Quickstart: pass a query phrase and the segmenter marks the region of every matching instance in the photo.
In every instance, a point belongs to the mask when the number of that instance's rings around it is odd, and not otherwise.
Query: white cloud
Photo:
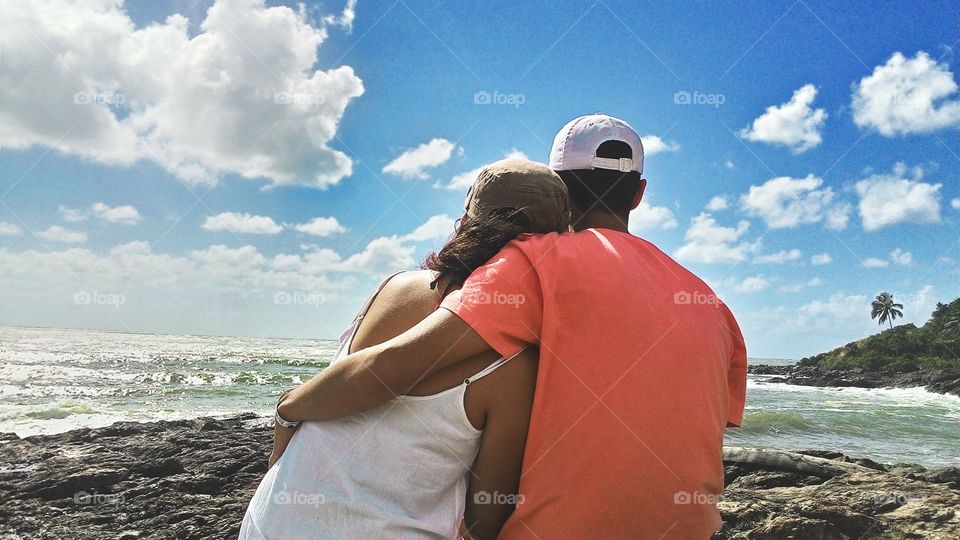
[[[5,287],[0,288],[0,319],[8,324],[28,324],[69,325],[142,331],[231,335],[273,335],[282,324],[285,335],[335,337],[377,279],[397,270],[416,267],[416,246],[409,238],[431,236],[430,230],[442,221],[438,218],[404,235],[375,238],[360,251],[342,255],[326,247],[302,253],[279,253],[268,256],[253,246],[230,247],[216,244],[181,255],[154,252],[146,241],[117,245],[104,254],[69,245],[58,250],[34,249],[16,252],[0,245],[0,273]],[[75,299],[78,292],[124,295],[126,302],[119,306],[81,305]],[[317,309],[332,303],[331,308]]]
[[[335,217],[316,217],[306,223],[298,224],[294,225],[294,229],[299,232],[315,236],[322,237],[345,232],[347,229],[341,225]]]
[[[866,268],[883,268],[888,267],[890,263],[884,259],[874,257],[870,257],[862,261],[862,265]]]
[[[789,101],[778,106],[767,107],[766,112],[754,120],[751,126],[740,131],[740,137],[752,141],[787,146],[795,153],[801,153],[819,145],[822,140],[820,132],[828,115],[824,109],[812,109],[812,104],[817,94],[817,88],[811,84],[807,84],[794,92],[793,96]]]
[[[793,249],[789,250],[782,250],[776,253],[754,257],[753,262],[757,264],[769,263],[772,264],[782,264],[786,262],[799,260],[803,254],[799,249]]]
[[[70,208],[60,205],[58,209],[64,221],[69,222],[78,222],[86,220],[88,217],[87,213],[82,210]]]
[[[749,228],[749,221],[740,221],[736,227],[724,227],[719,225],[709,213],[703,212],[691,220],[691,224],[685,234],[686,243],[677,250],[676,254],[679,259],[691,262],[714,263],[732,263],[744,261],[751,254],[756,253],[760,247],[759,240],[754,242],[738,241],[745,235]]]
[[[959,88],[948,65],[935,62],[925,51],[919,51],[914,58],[907,58],[899,52],[894,53],[885,64],[875,67],[873,73],[854,85],[852,100],[853,120],[859,127],[874,130],[887,137],[920,133],[929,133],[943,128],[960,127],[960,101],[953,97]]]
[[[133,225],[137,223],[141,220],[141,216],[135,207],[127,205],[111,207],[102,202],[98,202],[91,205],[91,210],[96,217],[106,222]]]
[[[892,174],[876,174],[855,183],[855,190],[860,198],[859,209],[865,231],[873,231],[889,226],[901,223],[931,224],[941,222],[939,198],[939,191],[943,184],[931,184],[922,182],[923,170],[916,166],[912,171],[911,178],[907,178],[907,167],[902,163],[897,163]]]
[[[869,303],[867,295],[852,295],[841,293],[832,294],[827,300],[815,300],[801,306],[796,312],[802,317],[799,322],[802,327],[831,327],[839,322],[869,317]]]
[[[747,193],[741,196],[741,207],[748,215],[762,218],[769,228],[792,228],[804,224],[818,223],[826,218],[826,224],[833,228],[841,228],[847,224],[844,215],[849,214],[849,209],[841,204],[833,205],[834,193],[830,187],[821,188],[823,180],[811,174],[804,178],[780,177],[773,178],[758,186],[754,185],[750,187]]]
[[[827,210],[824,219],[824,223],[825,227],[831,230],[838,231],[843,230],[847,227],[852,210],[852,206],[848,203],[838,203]]]
[[[833,260],[831,256],[827,253],[821,253],[811,257],[811,264],[816,265],[825,265],[831,263]]]
[[[759,292],[767,289],[769,285],[769,281],[762,276],[753,276],[745,278],[742,282],[735,285],[734,288],[737,292],[749,294]]]
[[[86,242],[87,238],[87,234],[83,232],[68,229],[54,225],[43,231],[36,234],[41,239],[48,242],[52,242],[73,244]]]
[[[453,219],[445,214],[431,216],[425,223],[418,227],[412,232],[402,238],[407,241],[416,242],[438,240],[442,240],[447,238],[454,232],[455,223]]]
[[[362,252],[351,256],[344,261],[342,267],[346,270],[381,274],[396,270],[411,268],[414,264],[413,254],[415,250],[414,246],[404,244],[402,238],[394,236],[376,238],[370,242]]]
[[[706,206],[705,209],[712,212],[717,211],[721,211],[729,208],[729,202],[726,196],[717,195],[717,196],[712,197]]]
[[[0,236],[15,236],[20,235],[22,231],[19,226],[8,222],[0,221]]]
[[[434,168],[447,162],[456,148],[454,143],[442,138],[435,138],[417,147],[406,150],[382,168],[383,173],[398,175],[407,179],[425,179],[429,177],[426,170]]]
[[[342,27],[349,33],[352,29],[356,13],[356,6],[357,0],[347,0],[345,7],[339,16],[332,15],[328,15],[323,18],[323,23],[330,25],[334,25]]]
[[[952,208],[960,210],[960,198],[955,198],[951,200],[951,204]]]
[[[664,141],[661,137],[654,135],[641,136],[641,141],[643,145],[644,156],[650,156],[658,153],[679,151],[680,147],[680,144],[674,141]]]
[[[787,286],[781,286],[778,290],[779,292],[796,293],[808,288],[812,288],[822,286],[824,283],[822,279],[818,277],[815,277],[806,282],[796,284]]]
[[[433,187],[451,190],[461,190],[465,192],[471,186],[482,171],[489,163],[454,176],[447,184],[435,183]],[[516,149],[513,149],[504,155],[502,159],[529,159],[526,154]]]
[[[273,235],[278,233],[282,230],[282,226],[276,223],[272,218],[265,216],[254,215],[247,213],[224,212],[213,216],[208,216],[202,226],[203,229],[210,231],[226,231],[234,233],[251,234],[260,234]]]
[[[893,263],[900,266],[909,266],[912,262],[912,253],[911,253],[900,248],[897,248],[890,253],[890,258]]]
[[[668,230],[676,228],[679,224],[675,217],[673,212],[668,208],[663,206],[653,206],[645,201],[641,201],[637,208],[633,209],[629,215],[629,229],[632,234],[638,234],[642,232],[659,229],[664,230]]]
[[[106,222],[130,225],[136,225],[142,218],[136,208],[130,205],[112,207],[102,202],[96,202],[86,211],[78,209],[69,208],[61,205],[58,209],[64,221],[71,222],[78,222],[83,221],[92,216]]]
[[[728,160],[724,162],[723,166],[728,169],[733,169],[736,167],[734,163],[732,161]]]
[[[39,0],[30,3],[8,2],[0,3],[0,20],[4,21],[4,76],[0,81],[0,135],[7,149],[22,149],[39,145],[108,165],[129,165],[140,160],[151,160],[185,181],[210,183],[231,172],[246,178],[266,178],[274,185],[304,185],[322,189],[351,174],[352,162],[345,154],[328,146],[349,102],[363,93],[363,84],[349,66],[317,71],[317,50],[326,37],[326,30],[309,25],[305,14],[283,6],[265,7],[263,0],[217,0],[208,10],[197,35],[191,35],[189,20],[177,14],[139,29],[125,12],[122,2]]]

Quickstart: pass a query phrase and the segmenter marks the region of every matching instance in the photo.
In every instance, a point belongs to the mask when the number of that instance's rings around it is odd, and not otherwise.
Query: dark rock
[[[748,365],[749,373],[757,375],[769,375],[765,382],[790,384],[807,386],[872,388],[905,388],[922,387],[931,392],[960,396],[960,372],[939,370],[923,370],[905,373],[868,372],[860,368],[843,370],[823,368],[809,362],[801,362],[794,365]]]
[[[235,417],[147,423],[122,423],[99,429],[84,429],[61,434],[11,439],[0,446],[0,484],[0,538],[58,539],[62,538],[183,539],[229,538],[236,537],[245,507],[264,473],[272,435],[268,421],[249,414]],[[805,455],[767,452],[764,457],[781,457],[776,463],[749,458],[750,452],[735,453],[725,464],[727,488],[718,506],[725,524],[715,538],[867,538],[960,537],[960,491],[955,491],[960,473],[956,468],[931,470],[909,465],[887,466],[830,451],[806,450]]]

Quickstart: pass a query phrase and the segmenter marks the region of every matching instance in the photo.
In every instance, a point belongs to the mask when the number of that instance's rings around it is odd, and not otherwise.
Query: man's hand
[[[373,409],[408,391],[421,380],[430,374],[491,348],[465,321],[442,307],[404,333],[381,344],[358,351],[333,364],[314,377],[285,396],[277,406],[281,416],[289,421],[328,420]]]
[[[298,428],[286,428],[275,423],[273,447],[273,450],[268,460],[268,467],[272,467],[280,458],[286,449],[290,441]]]

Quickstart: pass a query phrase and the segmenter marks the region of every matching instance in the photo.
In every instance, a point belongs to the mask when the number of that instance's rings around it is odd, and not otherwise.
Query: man
[[[520,483],[522,500],[500,534],[505,538],[707,538],[721,525],[715,503],[723,489],[722,445],[725,426],[741,423],[746,386],[746,352],[736,321],[707,285],[651,244],[628,233],[628,214],[641,201],[645,188],[642,142],[636,132],[621,120],[597,113],[568,122],[555,139],[549,162],[567,185],[571,198],[575,233],[537,235],[516,239],[468,279],[461,290],[448,296],[439,309],[406,333],[377,346],[352,354],[286,396],[278,405],[278,417],[292,421],[328,419],[367,410],[408,391],[421,377],[491,348],[508,357],[531,344],[540,346],[537,386]]]

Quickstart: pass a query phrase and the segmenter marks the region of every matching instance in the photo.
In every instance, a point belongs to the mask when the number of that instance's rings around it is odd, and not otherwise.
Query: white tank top
[[[459,538],[458,527],[464,511],[469,469],[476,458],[482,432],[472,426],[465,411],[464,396],[468,384],[490,373],[507,360],[501,358],[458,386],[427,396],[401,396],[373,410],[335,420],[302,423],[280,460],[269,469],[249,504],[240,532],[240,539],[370,539]],[[346,355],[361,321],[387,279],[367,302],[341,340],[335,361]]]

